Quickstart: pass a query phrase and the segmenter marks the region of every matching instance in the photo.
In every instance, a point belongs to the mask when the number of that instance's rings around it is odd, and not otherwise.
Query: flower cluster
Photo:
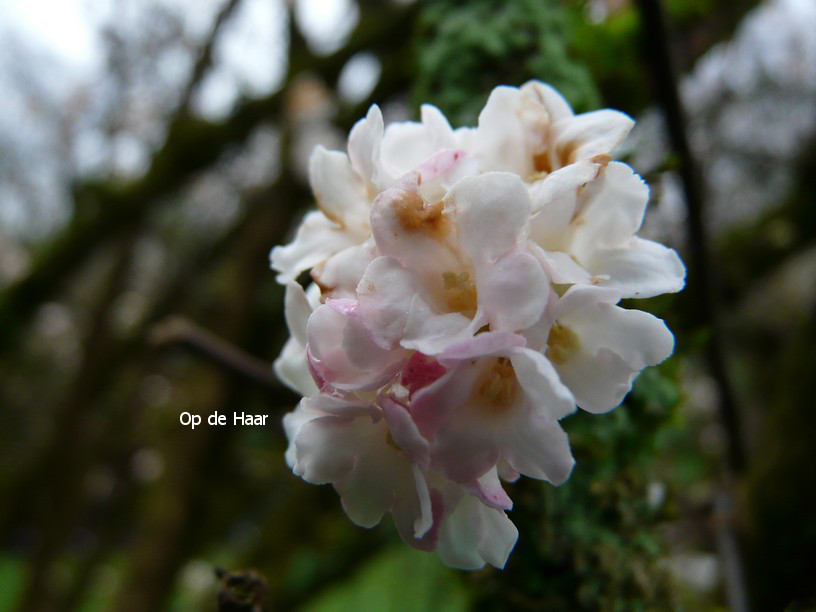
[[[296,474],[314,484],[332,483],[348,515],[358,525],[371,527],[390,511],[403,540],[420,550],[436,550],[444,562],[457,568],[503,567],[518,535],[506,512],[513,506],[501,483],[523,475],[557,484],[566,481],[575,463],[559,420],[578,408],[598,414],[619,405],[639,371],[668,357],[673,349],[673,336],[661,320],[645,312],[620,308],[619,300],[679,291],[684,285],[685,268],[673,250],[638,236],[648,198],[648,188],[629,166],[612,160],[609,154],[626,136],[634,123],[623,113],[605,110],[576,115],[556,91],[537,81],[519,88],[499,87],[492,92],[475,128],[454,129],[434,106],[422,106],[421,121],[385,124],[377,105],[350,132],[347,154],[317,147],[310,161],[310,182],[319,210],[307,214],[292,243],[272,250],[271,261],[287,289],[285,309],[291,337],[275,365],[279,377],[305,397],[283,421],[290,444],[285,458]],[[294,280],[307,269],[315,282],[305,291]]]

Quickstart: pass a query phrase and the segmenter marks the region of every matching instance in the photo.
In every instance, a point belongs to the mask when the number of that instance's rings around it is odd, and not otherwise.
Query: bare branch
[[[187,319],[180,317],[171,317],[156,324],[150,333],[149,342],[155,346],[164,346],[176,344],[184,346],[203,356],[212,362],[228,371],[277,394],[283,387],[272,374],[270,366],[227,341],[204,329]]]

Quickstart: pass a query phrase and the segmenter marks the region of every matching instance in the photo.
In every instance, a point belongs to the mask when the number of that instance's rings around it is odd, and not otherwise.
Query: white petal
[[[533,96],[545,109],[548,115],[550,123],[554,123],[573,116],[573,112],[569,104],[562,95],[549,85],[539,81],[531,80],[523,85],[521,89],[523,93]]]
[[[406,495],[405,491],[411,491],[410,495],[416,498],[416,489],[410,463],[386,443],[384,429],[371,430],[369,436],[362,440],[355,463],[354,469],[333,485],[341,496],[343,508],[354,523],[363,527],[372,527],[379,523],[385,513],[393,509],[400,497]]]
[[[504,512],[485,506],[475,497],[465,496],[450,516],[444,521],[439,533],[438,552],[443,562],[452,567],[471,570],[482,568],[487,563],[502,569],[518,537],[518,531]]]
[[[612,161],[599,175],[597,179],[588,184],[581,192],[581,209],[577,218],[573,223],[575,229],[572,248],[580,263],[590,256],[595,249],[617,247],[629,240],[638,230],[642,223],[649,195],[648,187],[638,175],[627,165]]]
[[[286,414],[282,420],[286,437],[289,443],[285,456],[287,464],[290,468],[294,468],[297,460],[295,442],[302,427],[311,420],[320,416],[326,416],[320,410],[314,407],[314,403],[309,398],[304,398],[298,405],[295,410]]]
[[[307,214],[297,232],[295,239],[288,245],[275,247],[271,253],[271,266],[280,273],[277,277],[278,282],[285,283],[295,280],[300,273],[320,263],[336,253],[359,242],[356,236],[344,231],[318,211],[314,211]]]
[[[621,247],[609,249],[599,249],[583,262],[593,274],[610,277],[602,285],[618,289],[625,298],[646,298],[679,291],[684,287],[686,270],[684,265],[675,251],[656,242],[634,237]]]
[[[570,255],[564,252],[556,251],[547,251],[534,244],[530,245],[532,252],[540,262],[544,271],[554,284],[586,284],[592,282],[592,275],[575,261]]]
[[[379,160],[384,128],[382,115],[378,105],[371,105],[366,117],[356,123],[349,134],[348,145],[348,154],[353,168],[366,182],[373,183],[376,179],[377,170],[376,165]]]
[[[312,312],[312,308],[309,302],[305,292],[301,286],[293,281],[287,284],[284,302],[284,310],[286,322],[292,336],[298,342],[305,347],[307,340],[306,332],[308,319]]]
[[[510,352],[511,361],[518,381],[530,403],[537,408],[545,411],[553,419],[560,419],[575,411],[575,401],[571,392],[562,382],[551,362],[539,352],[525,348],[517,348]]]
[[[582,186],[592,181],[597,175],[602,165],[588,160],[582,160],[551,173],[545,178],[536,182],[530,187],[531,209],[534,215],[531,221],[530,239],[548,250],[560,250],[564,247],[569,227],[578,206],[579,191]]]
[[[448,195],[448,200],[455,206],[461,246],[474,261],[492,261],[505,254],[518,245],[526,236],[530,215],[530,200],[526,189],[520,178],[514,174],[499,172],[491,172],[474,177],[470,177],[460,180]]]
[[[369,263],[379,255],[372,239],[365,242],[348,247],[331,256],[312,270],[312,276],[322,287],[324,296],[336,298],[346,297],[355,298],[355,290]]]
[[[305,346],[301,344],[294,338],[290,338],[286,343],[280,355],[274,362],[274,371],[280,381],[304,397],[308,397],[317,393],[318,389],[309,370]]]
[[[413,465],[413,473],[415,480],[420,510],[420,514],[416,519],[414,523],[414,537],[418,539],[426,535],[433,525],[432,502],[429,488],[421,469],[417,465]]]
[[[437,150],[449,148],[454,148],[456,145],[453,131],[447,119],[444,115],[436,106],[429,104],[423,104],[421,107],[421,119],[432,138]]]
[[[617,111],[605,109],[578,115],[558,121],[554,126],[555,138],[555,148],[559,151],[563,165],[602,154],[607,154],[624,140],[634,125],[634,121],[627,115]]]
[[[477,134],[474,140],[477,152],[482,158],[485,169],[511,172],[521,176],[528,176],[532,171],[532,157],[527,151],[525,129],[519,118],[522,99],[520,91],[515,87],[499,86],[492,91],[484,108],[479,115]]]
[[[582,287],[575,286],[566,293],[572,297],[597,295],[602,297],[594,303],[587,301],[567,312],[565,308],[557,315],[559,322],[573,330],[578,336],[582,350],[592,355],[602,348],[611,349],[633,368],[639,370],[646,366],[658,364],[672,353],[675,339],[662,320],[646,312],[621,308],[605,301],[601,301],[605,295],[600,288]]]
[[[575,286],[566,293],[556,306],[556,315],[560,324],[570,329],[578,337],[578,346],[572,348],[556,366],[560,376],[573,393],[580,407],[591,412],[604,412],[617,406],[629,390],[637,373],[646,366],[657,364],[671,354],[674,344],[673,336],[660,319],[642,311],[621,309],[613,304],[618,300],[613,289]]]
[[[360,177],[353,169],[347,155],[338,151],[330,151],[319,145],[312,152],[309,163],[309,177],[310,185],[319,209],[330,219],[342,227],[368,225],[369,203],[365,186]]]
[[[503,458],[518,472],[529,477],[549,481],[556,485],[564,482],[568,477],[575,463],[572,456],[567,435],[556,420],[552,419],[543,409],[531,405],[526,411],[515,418],[513,426],[502,433],[499,441]]]
[[[603,348],[593,355],[579,351],[563,363],[557,365],[558,372],[562,380],[572,391],[580,408],[589,412],[597,414],[606,412],[618,406],[630,390],[637,372],[618,355],[608,348]]]
[[[355,460],[366,434],[366,425],[363,420],[352,417],[318,416],[301,425],[295,440],[296,456],[295,473],[314,485],[334,482],[345,476],[354,468]]]
[[[525,329],[537,322],[544,310],[550,289],[548,281],[537,259],[528,253],[514,249],[493,263],[481,265],[477,269],[477,287],[478,297],[493,330],[504,330],[515,331]]]

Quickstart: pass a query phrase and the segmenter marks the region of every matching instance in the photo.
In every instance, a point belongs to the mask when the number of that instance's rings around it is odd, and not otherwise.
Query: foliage
[[[497,85],[520,85],[533,78],[551,83],[580,111],[598,106],[599,98],[590,73],[586,66],[572,58],[569,48],[570,30],[566,9],[556,0],[519,0],[511,3],[498,0],[477,0],[463,4],[454,0],[431,0],[424,5],[414,42],[417,66],[416,80],[412,88],[415,107],[426,101],[435,104],[457,125],[474,125],[478,111],[484,104],[487,94]]]

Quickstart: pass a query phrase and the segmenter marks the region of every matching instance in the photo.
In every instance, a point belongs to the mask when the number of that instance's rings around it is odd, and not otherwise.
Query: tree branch
[[[228,371],[275,393],[279,393],[283,387],[270,372],[269,365],[244,351],[231,343],[200,327],[191,321],[181,317],[171,317],[155,324],[148,339],[153,346],[164,346],[176,344],[184,346],[203,356],[213,363]]]
[[[37,258],[29,274],[7,287],[0,296],[0,352],[11,346],[37,306],[63,286],[72,271],[78,268],[102,244],[117,237],[135,222],[144,217],[164,198],[181,188],[190,177],[214,164],[228,147],[244,140],[259,125],[280,113],[284,90],[297,76],[308,69],[328,83],[334,84],[347,60],[360,51],[389,45],[395,30],[404,27],[406,18],[413,7],[397,9],[383,7],[367,12],[346,46],[332,55],[317,59],[303,46],[291,49],[288,73],[282,89],[262,98],[244,101],[230,117],[220,123],[200,120],[187,112],[180,113],[170,122],[165,143],[155,154],[148,170],[142,178],[127,183],[91,182],[75,187],[76,210],[71,223]]]

